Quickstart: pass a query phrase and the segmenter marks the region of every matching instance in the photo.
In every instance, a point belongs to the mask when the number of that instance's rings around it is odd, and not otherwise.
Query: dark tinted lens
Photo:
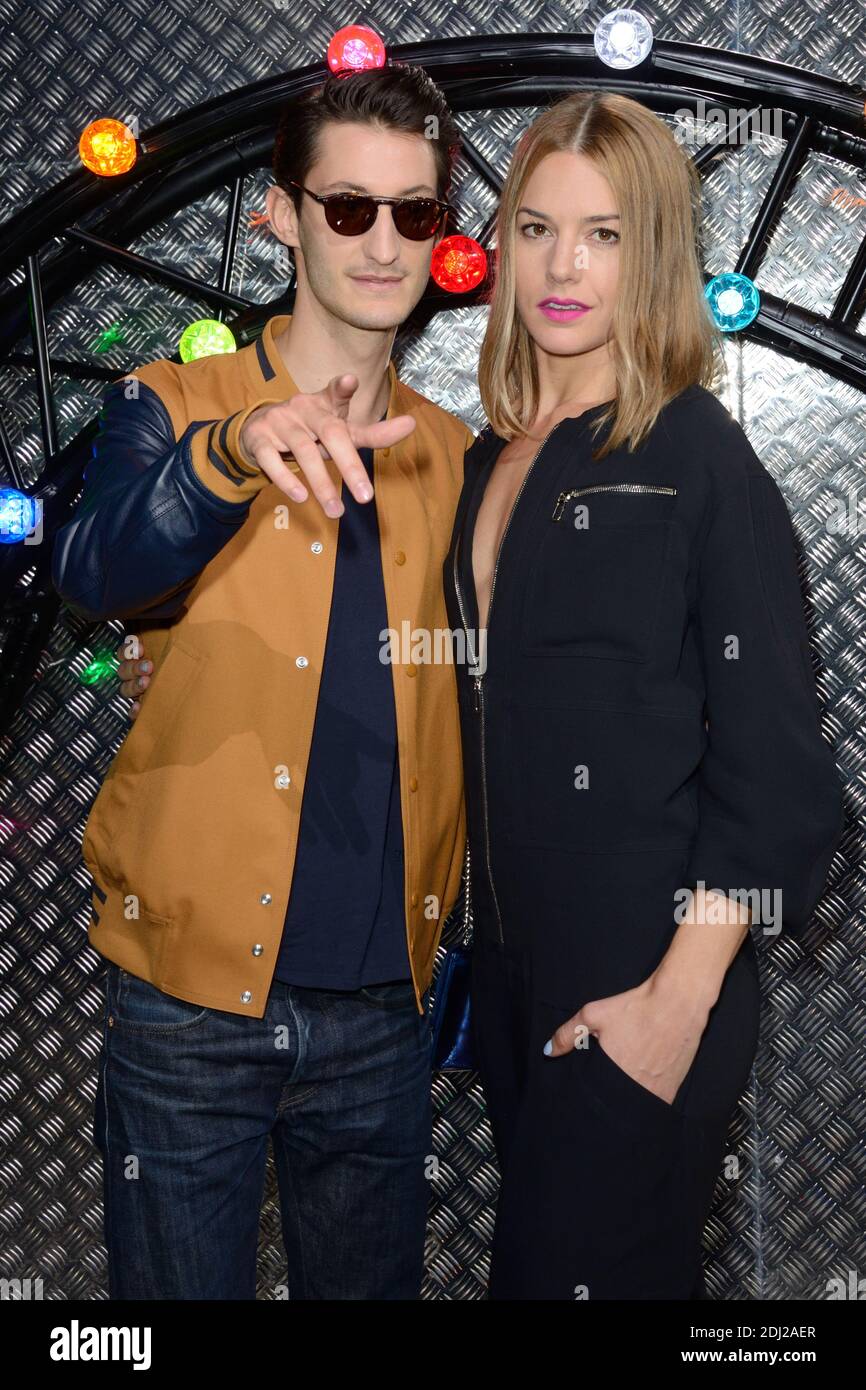
[[[442,219],[442,211],[433,199],[411,199],[394,207],[394,221],[399,233],[408,239],[424,240],[434,236]]]
[[[371,199],[361,196],[348,195],[344,197],[330,198],[325,205],[326,219],[329,226],[334,230],[344,235],[358,235],[368,230],[376,216],[377,208]]]

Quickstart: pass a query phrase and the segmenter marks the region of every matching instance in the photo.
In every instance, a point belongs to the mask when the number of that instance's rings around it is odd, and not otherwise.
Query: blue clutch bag
[[[456,921],[458,939],[446,946],[445,955],[436,978],[431,1009],[432,1063],[433,1069],[476,1069],[472,1051],[470,1020],[470,997],[472,918],[471,901],[470,855],[467,841],[462,890],[451,916]],[[453,930],[450,919],[443,929],[443,937],[450,938]]]

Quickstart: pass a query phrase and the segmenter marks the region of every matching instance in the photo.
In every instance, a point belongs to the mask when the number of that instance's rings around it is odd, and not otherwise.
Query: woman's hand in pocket
[[[684,1005],[682,999],[675,1000],[660,990],[651,977],[639,986],[616,995],[594,1000],[584,1005],[555,1031],[544,1050],[549,1057],[565,1055],[574,1047],[588,1047],[590,1034],[596,1037],[598,1044],[611,1060],[636,1082],[668,1103],[672,1103],[694,1059],[707,1022],[708,1008]]]

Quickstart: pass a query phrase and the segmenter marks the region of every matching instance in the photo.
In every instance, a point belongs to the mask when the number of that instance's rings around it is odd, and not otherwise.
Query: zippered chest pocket
[[[586,484],[551,496],[542,520],[536,551],[530,551],[521,622],[521,650],[529,655],[570,656],[645,663],[651,656],[668,563],[677,487],[654,481]]]

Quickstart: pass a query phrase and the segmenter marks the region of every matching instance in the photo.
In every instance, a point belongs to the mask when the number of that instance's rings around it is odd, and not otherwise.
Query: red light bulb
[[[435,248],[431,257],[431,274],[437,285],[448,292],[463,293],[473,289],[484,279],[487,269],[487,258],[485,252],[478,242],[471,238],[460,235],[453,235],[443,239]]]
[[[336,73],[345,70],[354,71],[385,66],[385,44],[377,33],[368,27],[360,25],[348,25],[337,31],[330,40],[327,51],[327,62],[331,71]]]

